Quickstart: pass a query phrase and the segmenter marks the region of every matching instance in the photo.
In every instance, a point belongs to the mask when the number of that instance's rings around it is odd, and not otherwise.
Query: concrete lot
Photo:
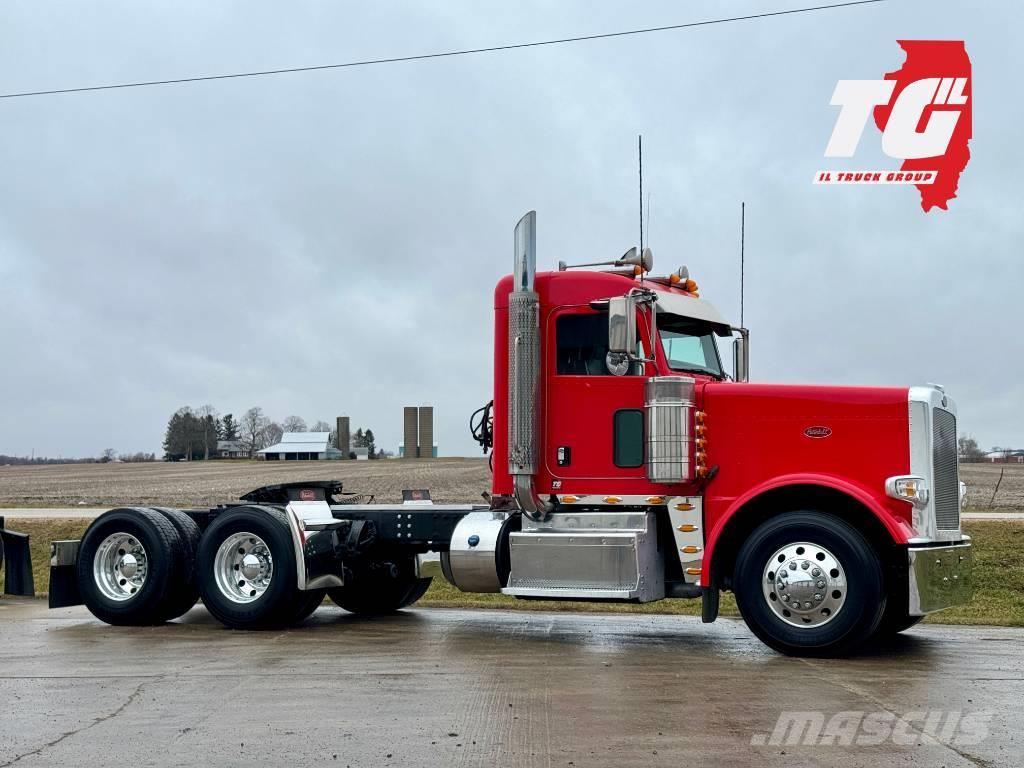
[[[82,607],[48,612],[40,601],[0,600],[0,765],[230,765],[323,763],[341,766],[658,766],[705,765],[1010,766],[1022,764],[1023,630],[929,627],[915,629],[885,647],[851,660],[814,661],[783,658],[760,645],[738,621],[724,621],[708,627],[689,617],[414,610],[383,619],[360,619],[325,604],[303,627],[276,633],[240,633],[220,628],[200,606],[178,623],[145,629],[112,628],[95,621]],[[971,744],[900,744],[889,738],[874,746],[773,745],[770,737],[781,711],[820,711],[827,720],[844,710],[901,717],[916,725],[898,739],[903,742],[929,730],[923,710],[958,711],[982,724],[987,737]]]

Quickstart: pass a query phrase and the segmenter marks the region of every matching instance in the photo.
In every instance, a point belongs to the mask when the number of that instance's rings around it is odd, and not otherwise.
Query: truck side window
[[[617,468],[634,468],[643,466],[644,460],[644,412],[636,409],[622,409],[615,412],[613,418],[613,462]]]
[[[606,314],[563,314],[557,318],[556,330],[557,348],[557,375],[610,375],[606,363],[606,356],[608,349],[608,319]]]

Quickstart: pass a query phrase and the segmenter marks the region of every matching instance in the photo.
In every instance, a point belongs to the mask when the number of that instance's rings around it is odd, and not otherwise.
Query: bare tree
[[[313,426],[310,431],[317,432],[332,432],[333,428],[326,422],[322,420],[318,420]]]
[[[114,460],[116,456],[116,451],[112,448],[107,448],[102,451],[99,461],[101,463],[108,463]]]
[[[304,432],[308,431],[306,423],[301,417],[293,415],[286,418],[281,425],[284,432],[290,433],[297,432]]]
[[[984,453],[979,447],[976,440],[972,437],[965,435],[960,435],[958,442],[958,451],[961,461],[970,462],[977,462],[984,460]]]
[[[285,431],[282,426],[274,422],[268,422],[262,433],[262,443],[261,448],[276,444],[281,441]]]
[[[260,407],[254,407],[246,411],[242,418],[240,426],[241,438],[249,453],[250,457],[254,456],[257,451],[266,445],[263,441],[268,427],[270,423]]]
[[[209,460],[210,456],[211,442],[215,450],[217,437],[216,423],[219,418],[217,410],[210,404],[206,404],[197,409],[196,414],[200,419],[203,432],[203,438],[204,460]]]

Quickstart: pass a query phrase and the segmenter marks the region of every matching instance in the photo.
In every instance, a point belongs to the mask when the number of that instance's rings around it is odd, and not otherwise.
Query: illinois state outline
[[[904,160],[901,171],[935,170],[938,174],[932,184],[915,185],[920,192],[922,209],[927,213],[933,206],[948,211],[948,201],[956,197],[959,179],[970,158],[969,141],[972,137],[972,94],[971,63],[963,41],[912,40],[898,40],[899,44],[906,54],[906,60],[900,69],[885,74],[884,78],[897,81],[889,104],[874,108],[874,121],[879,130],[884,130],[897,97],[907,85],[918,80],[930,78],[968,78],[963,91],[968,101],[962,106],[954,106],[930,104],[923,110],[918,130],[923,129],[933,112],[940,110],[962,110],[945,154],[937,157]]]

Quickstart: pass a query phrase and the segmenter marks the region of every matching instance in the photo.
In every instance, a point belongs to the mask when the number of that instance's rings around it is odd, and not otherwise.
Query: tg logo
[[[906,54],[906,60],[899,69],[874,80],[838,80],[830,104],[841,108],[824,154],[829,158],[849,158],[855,154],[869,119],[881,133],[881,148],[885,155],[902,161],[899,169],[855,171],[833,169],[817,171],[814,182],[823,185],[914,185],[920,193],[922,209],[926,212],[935,207],[946,210],[949,200],[956,197],[959,179],[970,157],[968,143],[972,135],[972,94],[971,63],[963,41],[901,40],[897,42]]]
[[[898,95],[882,131],[882,150],[890,157],[901,159],[915,159],[944,155],[963,112],[959,109],[935,110],[925,119],[925,109],[930,105],[955,107],[965,105],[968,99],[965,93],[967,78],[926,78],[910,83]],[[895,80],[839,80],[830,103],[842,107],[825,152],[825,157],[853,157],[868,119],[876,106],[888,105],[897,84]],[[917,130],[924,121],[924,130]]]

